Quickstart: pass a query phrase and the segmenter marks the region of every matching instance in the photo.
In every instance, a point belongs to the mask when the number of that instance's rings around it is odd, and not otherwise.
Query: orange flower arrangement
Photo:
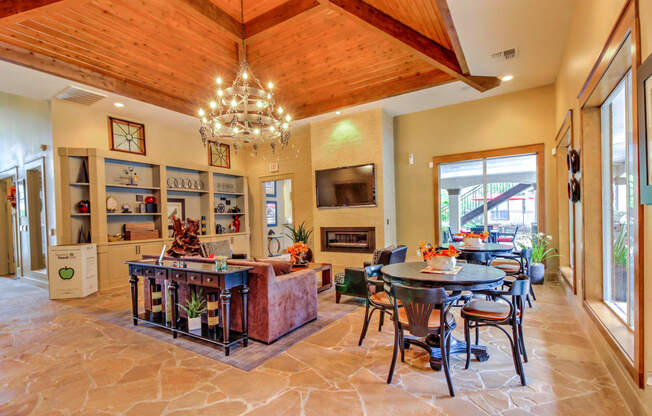
[[[287,248],[286,252],[290,254],[293,263],[299,263],[300,259],[308,252],[308,246],[301,242],[297,242]]]
[[[479,239],[485,240],[489,237],[489,233],[486,231],[481,232],[483,233],[462,232],[459,235],[463,236],[465,238],[481,238]]]
[[[452,245],[445,249],[435,249],[431,243],[426,243],[422,241],[420,243],[420,250],[424,260],[428,261],[429,260],[436,256],[440,256],[455,257],[459,256],[460,252]]]
[[[12,185],[10,189],[9,194],[7,197],[7,198],[10,202],[13,208],[16,208],[16,185]]]

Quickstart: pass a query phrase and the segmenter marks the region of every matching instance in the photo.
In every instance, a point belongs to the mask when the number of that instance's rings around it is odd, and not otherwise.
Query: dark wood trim
[[[537,154],[537,191],[538,195],[537,216],[537,222],[540,232],[545,230],[545,144],[533,144],[513,147],[470,152],[438,156],[433,157],[433,172],[434,202],[434,211],[435,239],[437,243],[441,232],[439,218],[440,207],[439,180],[439,165],[443,163],[447,163],[496,157],[533,153]]]
[[[435,3],[445,27],[449,39],[453,48],[453,50],[457,58],[462,74],[469,75],[469,70],[454,24],[448,5],[447,0],[435,0]]]
[[[78,4],[89,0],[25,0],[15,1],[8,0],[0,2],[0,23],[14,22],[20,19],[26,19],[28,15],[35,12],[40,13],[52,12],[58,8],[70,7],[73,4]]]
[[[277,25],[288,21],[311,10],[315,10],[322,5],[316,0],[290,0],[258,16],[247,21],[244,27],[244,35],[248,42],[254,39],[265,31]]]
[[[375,227],[320,227],[321,252],[333,252],[356,253],[373,253],[376,248],[376,241]],[[326,233],[330,231],[341,231],[345,232],[349,231],[354,232],[367,232],[369,241],[369,248],[359,249],[361,248],[343,248],[339,249],[335,248],[329,248],[326,243]]]
[[[455,53],[431,39],[423,35],[406,25],[367,3],[361,0],[319,0],[329,4],[335,9],[353,17],[379,32],[384,34],[399,45],[411,51],[438,69],[459,80],[464,82],[479,91],[483,92],[498,86],[502,82],[497,77],[473,76],[463,74],[462,70]]]
[[[627,37],[631,35],[631,68],[633,85],[638,81],[638,69],[641,60],[640,51],[640,26],[638,14],[638,5],[636,0],[628,0],[618,17],[600,54],[578,95],[578,106],[580,110],[580,149],[582,149],[584,140],[582,119],[584,110],[592,94],[599,84]],[[635,274],[634,285],[634,363],[627,365],[622,356],[622,352],[618,348],[613,349],[622,361],[625,367],[639,387],[643,388],[645,384],[644,341],[644,280],[645,260],[644,255],[645,221],[643,205],[639,204],[638,208],[638,232],[637,245],[633,248],[634,254]],[[637,89],[632,87],[632,110],[634,147],[637,153],[634,159],[635,171],[640,172],[639,166],[638,101]],[[582,273],[583,299],[586,303],[586,255],[582,251]],[[582,215],[583,234],[591,224],[587,224],[586,216]],[[603,333],[610,331],[597,319],[597,325]],[[581,152],[582,156],[587,152]]]
[[[233,40],[237,42],[241,41],[244,35],[244,29],[243,24],[224,11],[209,0],[178,0],[193,9],[199,14],[215,23]]]

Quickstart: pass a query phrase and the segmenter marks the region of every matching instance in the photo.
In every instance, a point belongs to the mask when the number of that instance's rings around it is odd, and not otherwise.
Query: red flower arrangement
[[[7,198],[10,202],[13,208],[16,208],[16,184],[12,185],[9,191],[9,196],[8,194]]]
[[[445,249],[435,249],[431,243],[426,243],[422,241],[420,243],[420,250],[424,260],[428,261],[434,257],[439,256],[455,257],[459,256],[460,252],[452,245]]]
[[[295,264],[303,262],[303,257],[308,251],[308,246],[301,242],[297,242],[287,248],[286,252],[290,254],[293,263]]]
[[[489,237],[489,233],[486,231],[481,232],[483,233],[462,232],[456,235],[462,236],[464,238],[479,238],[483,240],[485,240]]]

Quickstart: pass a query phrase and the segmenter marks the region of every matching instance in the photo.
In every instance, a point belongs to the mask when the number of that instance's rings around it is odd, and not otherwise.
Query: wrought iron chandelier
[[[235,152],[245,144],[250,144],[255,155],[260,144],[270,144],[273,153],[278,145],[282,150],[288,145],[290,137],[290,126],[291,116],[285,112],[284,108],[275,103],[273,91],[274,85],[271,81],[265,86],[254,76],[247,63],[246,45],[243,34],[242,44],[243,56],[235,79],[230,87],[224,88],[222,77],[217,77],[216,81],[217,85],[216,98],[210,102],[207,110],[199,109],[198,114],[201,119],[201,126],[199,130],[204,147],[209,140],[231,142]],[[241,0],[241,11],[242,21],[244,27],[244,6]]]

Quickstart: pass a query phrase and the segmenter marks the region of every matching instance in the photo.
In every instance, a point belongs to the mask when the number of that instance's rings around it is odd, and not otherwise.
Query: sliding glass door
[[[618,85],[601,107],[602,139],[602,180],[603,202],[602,206],[603,242],[603,292],[604,300],[629,326],[633,328],[634,264],[634,252],[638,227],[638,180],[634,162],[635,152],[632,130],[631,83],[631,72],[629,72]]]
[[[438,181],[440,200],[440,241],[443,243],[451,240],[451,235],[463,231],[490,231],[493,241],[511,241],[519,234],[538,231],[537,155],[531,153],[509,156],[493,157],[439,164]]]

